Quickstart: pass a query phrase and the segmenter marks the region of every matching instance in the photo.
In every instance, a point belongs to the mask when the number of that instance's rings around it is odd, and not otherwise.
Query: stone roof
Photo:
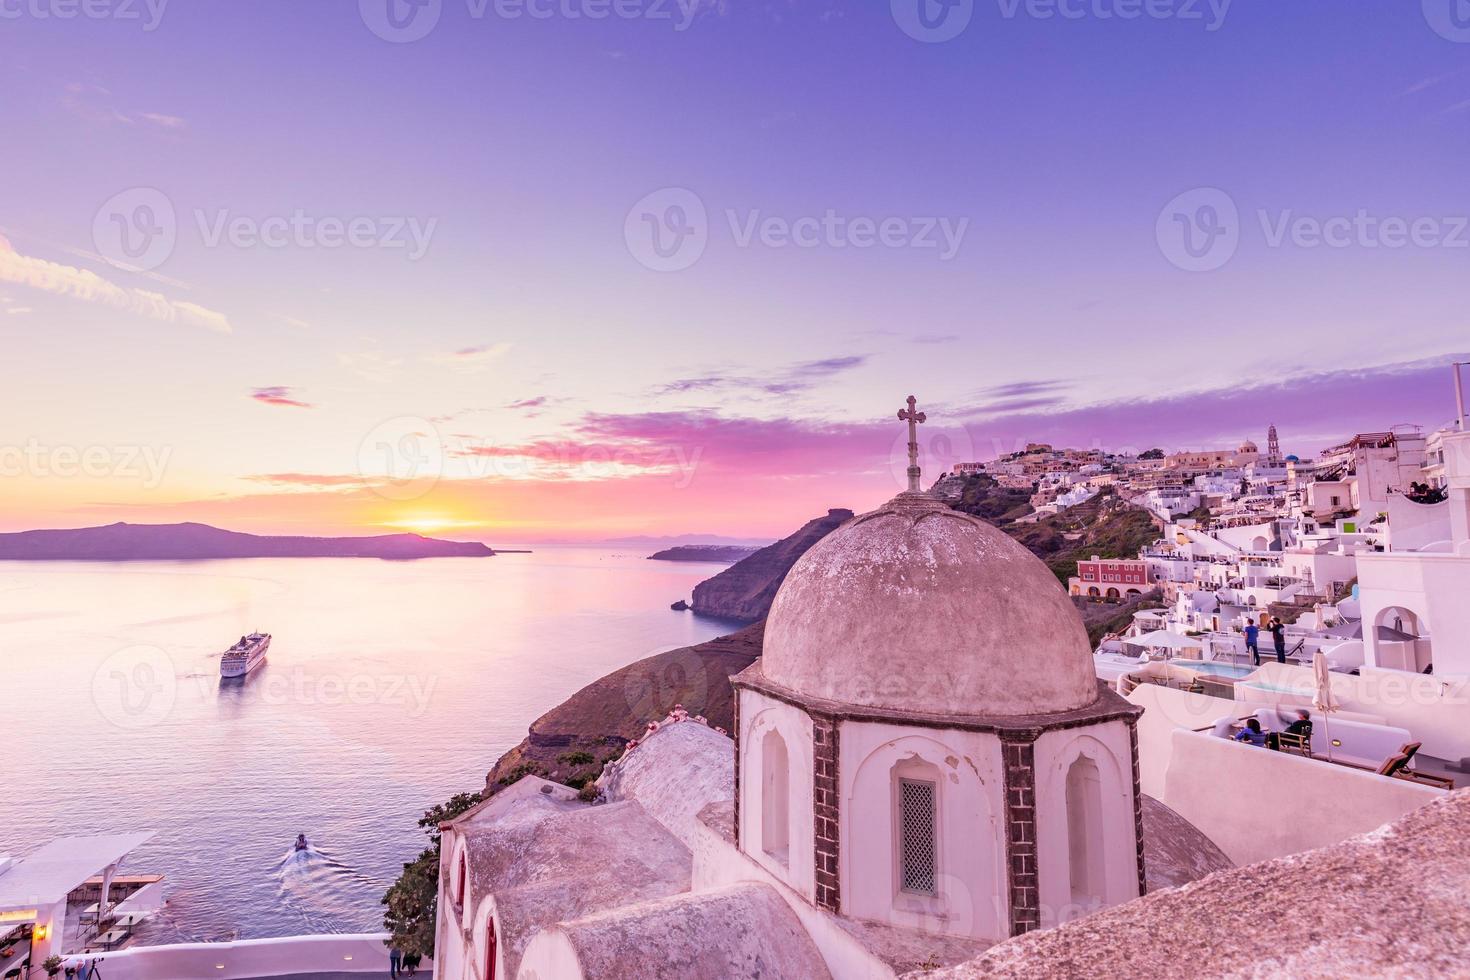
[[[792,569],[777,595],[767,620],[762,671],[773,683],[814,698],[865,707],[947,714],[1032,715],[1074,711],[1098,698],[1090,646],[1080,615],[1048,568],[1024,547],[985,521],[953,510],[927,494],[905,493],[874,512],[852,519],[813,546]]]
[[[1226,854],[1205,834],[1177,812],[1150,796],[1142,795],[1144,830],[1146,886],[1149,893],[1181,886],[1235,866]]]
[[[1301,978],[1466,976],[1470,955],[1470,850],[1463,845],[1470,828],[1470,789],[1445,796],[1376,831],[1325,848],[1215,874],[1184,887],[1147,896],[1056,929],[1033,933],[999,944],[982,957],[951,969],[910,974],[937,980],[972,980],[983,977],[1030,978],[1110,978],[1125,976],[1186,980],[1201,978],[1288,977]]]
[[[566,801],[555,794],[532,794],[486,809],[455,825],[468,843],[470,881],[469,897],[476,907],[490,894],[495,896],[508,975],[514,976],[525,947],[537,931],[562,921],[645,900],[663,898],[689,890],[693,863],[689,849],[635,802],[628,801],[595,807]]]
[[[693,848],[698,812],[709,804],[734,798],[734,740],[678,708],[667,719],[650,726],[650,731],[618,760],[608,765],[598,783],[608,801],[634,800],[686,846]]]
[[[823,958],[790,907],[770,884],[744,883],[726,888],[638,904],[568,922],[535,941],[537,948],[543,943],[570,943],[585,980],[608,980],[635,977],[641,980],[688,980],[694,978],[744,978],[764,980],[832,980]]]

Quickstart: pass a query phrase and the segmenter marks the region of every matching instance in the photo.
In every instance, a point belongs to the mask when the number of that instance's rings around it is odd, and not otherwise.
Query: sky
[[[1444,423],[1455,413],[1450,361],[1469,360],[1470,208],[1462,189],[1470,121],[1470,14],[1455,0],[799,0],[189,0],[0,0],[0,366],[0,530],[191,520],[262,533],[356,534],[408,530],[495,543],[697,533],[776,538],[832,507],[873,508],[904,486],[906,432],[895,416],[910,393],[920,398],[925,473],[1040,441],[1122,450],[1231,447],[1277,424],[1286,450],[1306,455],[1359,430]]]

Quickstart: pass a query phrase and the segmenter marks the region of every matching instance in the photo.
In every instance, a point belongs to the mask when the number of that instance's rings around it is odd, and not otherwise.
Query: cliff
[[[727,636],[646,658],[595,681],[535,721],[526,738],[498,761],[487,777],[486,792],[490,795],[531,773],[581,788],[596,779],[606,762],[621,755],[625,742],[642,735],[650,721],[663,718],[677,705],[727,731],[733,728],[733,691],[729,679],[760,657],[764,623],[758,623]]]
[[[338,538],[287,536],[262,536],[228,531],[197,523],[150,525],[118,523],[106,526],[60,530],[41,530],[0,534],[0,560],[86,560],[93,561],[190,560],[274,557],[342,557],[395,559],[413,559],[437,557],[488,557],[495,553],[481,542],[450,542],[409,534]]]
[[[696,587],[693,594],[693,609],[698,614],[748,623],[762,619],[767,613],[778,589],[793,565],[815,543],[854,515],[849,509],[832,509],[826,516],[810,521],[794,534],[758,551]]]

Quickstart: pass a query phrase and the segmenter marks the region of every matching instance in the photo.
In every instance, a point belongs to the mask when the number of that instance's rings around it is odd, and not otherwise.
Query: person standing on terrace
[[[1259,626],[1251,619],[1246,625],[1244,631],[1247,649],[1251,655],[1255,666],[1260,666],[1259,641]]]

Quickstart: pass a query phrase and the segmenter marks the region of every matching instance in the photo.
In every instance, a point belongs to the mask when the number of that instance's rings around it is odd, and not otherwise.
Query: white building
[[[1389,431],[1359,434],[1341,445],[1326,451],[1317,462],[1310,482],[1305,482],[1302,503],[1305,512],[1319,518],[1345,513],[1358,513],[1363,520],[1369,520],[1386,511],[1390,494],[1407,490],[1413,482],[1422,481],[1426,452],[1426,438],[1417,426],[1401,426]]]
[[[1443,512],[1443,522],[1433,521],[1430,526],[1448,527],[1448,538],[1437,541],[1415,541],[1418,549],[1359,554],[1358,563],[1362,614],[1364,629],[1367,664],[1373,667],[1419,672],[1431,667],[1436,677],[1470,678],[1470,645],[1448,639],[1470,636],[1470,498],[1470,432],[1458,432],[1442,436],[1443,476],[1449,495],[1448,500],[1424,509]],[[1380,633],[1377,627],[1386,627],[1413,639],[1393,639]],[[1417,508],[1425,506],[1395,501],[1396,507]],[[1437,635],[1446,640],[1436,647],[1432,639]]]

